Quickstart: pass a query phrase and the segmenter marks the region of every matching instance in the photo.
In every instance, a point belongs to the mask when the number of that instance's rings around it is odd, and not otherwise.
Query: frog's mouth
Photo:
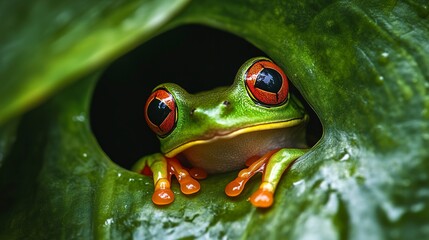
[[[286,121],[266,123],[262,124],[254,125],[238,129],[233,131],[227,132],[218,132],[213,136],[209,138],[205,139],[200,139],[192,141],[185,143],[166,153],[165,154],[166,157],[170,158],[174,157],[180,153],[191,147],[198,145],[211,143],[211,142],[222,139],[230,139],[246,133],[268,130],[287,128],[293,127],[299,125],[308,121],[310,117],[306,114],[301,118],[299,118]]]

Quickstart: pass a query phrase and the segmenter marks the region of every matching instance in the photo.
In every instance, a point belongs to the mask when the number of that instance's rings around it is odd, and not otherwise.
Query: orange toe
[[[227,196],[233,197],[237,196],[243,191],[245,184],[248,180],[248,178],[237,177],[237,178],[230,182],[225,188],[225,192]]]
[[[170,187],[170,181],[164,178],[160,178],[155,185],[155,190],[152,196],[152,200],[154,204],[159,205],[166,205],[172,203],[174,200],[174,194],[171,190]]]
[[[198,181],[189,176],[187,176],[179,181],[181,187],[181,191],[185,194],[189,195],[197,192],[200,190],[200,185]]]
[[[250,202],[256,207],[265,208],[270,207],[273,203],[273,194],[272,192],[265,189],[261,189],[260,187],[250,198]]]
[[[159,205],[167,205],[173,202],[174,200],[174,193],[169,189],[157,189],[152,196],[152,200],[154,204]]]

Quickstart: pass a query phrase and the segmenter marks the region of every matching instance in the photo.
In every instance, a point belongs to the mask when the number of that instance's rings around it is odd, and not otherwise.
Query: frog
[[[207,91],[191,94],[175,83],[163,83],[154,88],[144,106],[144,116],[149,127],[157,136],[160,142],[160,152],[144,156],[135,163],[132,170],[139,173],[153,176],[154,188],[152,202],[159,206],[171,204],[174,200],[174,194],[171,188],[172,175],[178,180],[181,192],[186,195],[196,194],[201,188],[199,181],[210,175],[240,170],[235,179],[225,186],[225,194],[230,197],[236,197],[240,195],[249,179],[262,172],[262,180],[258,188],[248,199],[256,208],[267,208],[273,205],[275,191],[282,177],[296,160],[308,152],[309,148],[305,139],[309,115],[298,98],[290,92],[289,80],[282,69],[270,59],[266,57],[256,57],[248,60],[240,67],[231,86],[220,87]]]

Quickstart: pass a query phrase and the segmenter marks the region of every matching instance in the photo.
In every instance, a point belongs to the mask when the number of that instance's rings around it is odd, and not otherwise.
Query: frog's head
[[[159,137],[161,144],[161,151],[168,157],[173,157],[191,147],[203,144],[207,144],[220,139],[230,139],[247,133],[267,130],[282,129],[296,126],[307,121],[308,117],[298,99],[289,93],[288,79],[281,69],[268,58],[258,57],[249,60],[241,66],[237,74],[233,85],[195,94],[190,94],[176,84],[162,84],[155,88],[145,105],[145,118],[150,127]]]

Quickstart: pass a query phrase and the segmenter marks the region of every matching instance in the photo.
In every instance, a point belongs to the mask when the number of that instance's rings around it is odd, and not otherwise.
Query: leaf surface
[[[99,75],[94,73],[61,91],[45,104],[24,115],[19,123],[12,120],[2,126],[0,146],[0,186],[3,193],[1,199],[0,238],[16,239],[30,236],[34,238],[190,238],[199,237],[203,238],[336,239],[423,239],[429,235],[429,149],[429,9],[427,1],[389,1],[381,3],[370,3],[362,1],[214,1],[193,1],[171,21],[167,27],[190,23],[206,24],[228,31],[244,38],[265,52],[281,66],[319,116],[324,128],[324,135],[318,144],[295,164],[282,180],[276,194],[275,205],[267,210],[255,209],[245,200],[258,185],[254,182],[237,200],[231,200],[224,195],[223,188],[236,173],[219,174],[202,182],[202,191],[194,197],[184,197],[173,184],[177,198],[173,205],[166,207],[155,207],[150,200],[152,189],[151,179],[118,167],[103,154],[91,133],[88,121],[88,110],[93,87]],[[72,50],[64,55],[48,55],[43,58],[21,60],[23,69],[1,70],[2,83],[11,84],[0,96],[3,107],[11,103],[13,111],[0,107],[0,119],[7,119],[15,113],[28,109],[26,100],[40,93],[28,90],[33,84],[47,95],[58,88],[51,84],[55,80],[57,87],[90,72],[131,46],[118,31],[111,35],[110,42],[116,42],[115,53],[99,55],[109,44],[94,47],[88,43],[103,42],[105,35],[92,33],[103,30],[95,22],[116,22],[119,17],[156,3],[129,6],[128,12],[116,12],[113,8],[94,21],[94,26],[77,32],[65,30],[76,43],[70,44]],[[133,43],[144,42],[161,25],[154,25],[147,31],[134,37]],[[19,62],[11,50],[1,61]],[[54,51],[56,47],[43,44],[36,49]],[[98,63],[83,61],[88,56],[99,56]],[[120,24],[115,24],[104,31],[114,31]],[[149,24],[153,18],[142,19],[142,25]],[[4,80],[7,74],[16,80]],[[81,23],[92,23],[86,17]],[[40,71],[54,72],[44,76]],[[17,45],[17,52],[26,50]],[[67,4],[58,9],[70,9]],[[50,65],[48,71],[39,68]]]

